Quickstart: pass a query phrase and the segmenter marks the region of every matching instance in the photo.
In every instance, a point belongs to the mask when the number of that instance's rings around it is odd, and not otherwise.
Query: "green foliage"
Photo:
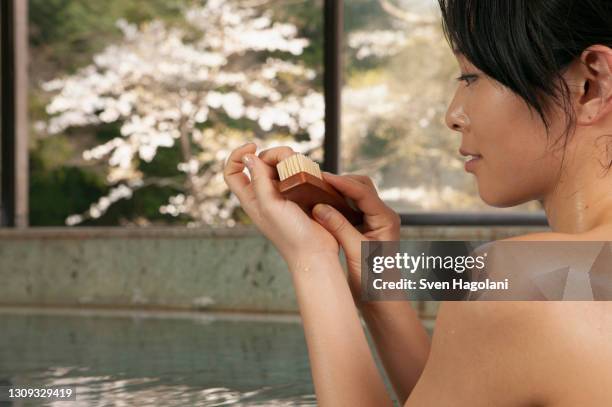
[[[139,167],[147,176],[156,177],[180,177],[179,182],[183,181],[185,174],[177,169],[177,164],[182,161],[182,158],[178,140],[173,147],[167,148],[158,148],[155,159],[150,162],[141,161]]]
[[[31,155],[32,166],[31,170],[35,170],[46,171],[58,168],[66,164],[66,162],[70,160],[74,153],[74,148],[66,136],[62,135],[57,135],[59,136],[37,140],[33,147],[33,151]]]
[[[293,24],[298,28],[300,37],[308,38],[310,42],[310,46],[305,49],[303,54],[294,58],[302,61],[307,67],[316,70],[318,79],[315,86],[321,91],[323,87],[324,35],[323,0],[310,0],[298,2],[282,1],[276,3],[273,12],[274,16],[276,20]]]
[[[115,203],[98,219],[91,219],[83,223],[83,225],[100,226],[119,225],[129,223],[139,223],[141,220],[157,224],[185,224],[189,220],[184,217],[174,217],[162,214],[159,211],[160,206],[167,204],[169,197],[175,195],[177,191],[170,187],[149,186],[138,190],[134,194],[132,198],[120,200]]]
[[[120,128],[121,130],[122,123],[118,122],[112,123],[104,123],[99,125],[95,130],[95,136],[96,140],[100,143],[104,143],[109,141],[117,137],[121,137]]]
[[[39,141],[35,149],[30,153],[30,223],[35,226],[64,226],[66,218],[73,214],[86,212],[91,204],[107,193],[109,188],[106,184],[104,177],[92,169],[67,164],[72,153],[72,147],[65,136],[58,136]],[[88,220],[83,225],[109,226],[144,218],[151,222],[174,223],[185,223],[187,218],[175,218],[159,213],[159,207],[167,203],[170,196],[176,194],[176,190],[170,187],[149,186],[136,191],[131,199],[117,201],[101,218]],[[168,169],[174,167],[176,175],[185,176],[176,169],[176,148],[169,149],[161,149],[154,163],[141,166],[151,175],[162,174],[168,177]]]
[[[114,24],[122,17],[131,23],[142,23],[158,17],[173,22],[179,17],[182,8],[191,2],[187,0],[109,0],[101,1],[79,0],[29,0],[30,43],[33,53],[38,56],[42,53],[57,69],[71,71],[90,62],[91,56],[122,36]]]
[[[62,136],[39,141],[38,148],[31,151],[30,158],[29,213],[31,226],[64,226],[66,217],[72,214],[85,211],[91,203],[100,198],[107,189],[103,178],[92,171],[74,166],[66,165],[65,161],[71,150],[70,144]]]

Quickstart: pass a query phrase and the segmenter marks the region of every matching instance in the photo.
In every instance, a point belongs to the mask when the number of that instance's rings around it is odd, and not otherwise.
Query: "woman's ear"
[[[600,45],[593,45],[583,51],[580,60],[580,66],[578,75],[577,75],[582,88],[580,92],[576,110],[578,124],[585,125],[590,125],[595,123],[607,115],[612,112],[612,49],[606,46]]]

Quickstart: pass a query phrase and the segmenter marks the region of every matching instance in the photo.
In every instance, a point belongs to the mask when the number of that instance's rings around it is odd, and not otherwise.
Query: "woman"
[[[409,302],[359,302],[359,289],[360,242],[367,239],[399,240],[399,217],[381,201],[371,180],[365,176],[324,174],[325,179],[354,201],[365,214],[365,231],[357,231],[335,209],[317,204],[310,219],[295,203],[283,199],[276,190],[275,163],[294,153],[288,148],[273,148],[255,155],[256,145],[251,142],[230,153],[224,174],[226,181],[258,228],[273,242],[287,262],[292,275],[304,327],[317,397],[320,405],[380,406],[393,404],[376,367],[357,314],[361,311],[400,403],[411,406],[612,406],[612,306],[606,302],[519,302],[441,303],[431,343]],[[536,199],[543,204],[552,231],[517,237],[511,240],[612,241],[612,3],[605,0],[439,0],[446,34],[461,69],[460,82],[446,116],[448,126],[462,135],[461,154],[474,156],[466,168],[475,175],[482,200],[495,207],[508,207]],[[349,265],[348,284],[338,258],[339,244],[345,251]],[[246,164],[252,180],[241,172]]]

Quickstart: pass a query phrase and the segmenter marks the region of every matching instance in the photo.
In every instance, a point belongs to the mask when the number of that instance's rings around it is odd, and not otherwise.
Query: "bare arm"
[[[379,198],[375,186],[369,177],[352,174],[341,176],[324,173],[325,179],[346,196],[350,197],[365,214],[365,224],[361,231],[356,230],[341,214],[333,210],[325,218],[317,217],[317,221],[329,231],[336,238],[343,248],[347,259],[349,283],[357,304],[368,327],[380,357],[399,401],[403,403],[411,393],[422,373],[429,354],[430,340],[417,314],[409,302],[393,301],[360,302],[361,286],[361,240],[378,240],[395,241],[399,240],[400,221],[398,215]]]
[[[348,285],[338,258],[330,255],[312,257],[290,266],[305,333],[317,399],[321,406],[391,406],[392,402],[371,353]]]
[[[224,170],[224,178],[230,188],[237,196],[243,208],[259,229],[276,247],[289,266],[295,288],[306,337],[315,389],[319,403],[324,406],[392,406],[391,400],[375,364],[338,256],[339,247],[335,238],[318,223],[311,218],[296,204],[283,198],[277,188],[278,178],[274,166],[281,160],[294,153],[291,149],[281,147],[264,151],[258,157],[253,154],[256,148],[255,144],[249,143],[231,152]],[[249,169],[250,178],[242,172],[245,166]]]
[[[430,345],[430,339],[417,314],[409,302],[399,301],[392,301],[386,302],[379,301],[366,303],[361,306],[361,312],[377,348],[378,353],[396,393],[398,400],[403,404],[407,399],[421,376],[429,355]]]

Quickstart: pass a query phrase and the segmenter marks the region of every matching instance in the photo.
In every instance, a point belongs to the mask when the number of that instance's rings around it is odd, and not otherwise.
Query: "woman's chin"
[[[522,194],[515,194],[500,192],[495,192],[479,187],[479,193],[480,197],[487,205],[498,208],[505,208],[517,206],[527,202],[531,200],[531,199]]]

